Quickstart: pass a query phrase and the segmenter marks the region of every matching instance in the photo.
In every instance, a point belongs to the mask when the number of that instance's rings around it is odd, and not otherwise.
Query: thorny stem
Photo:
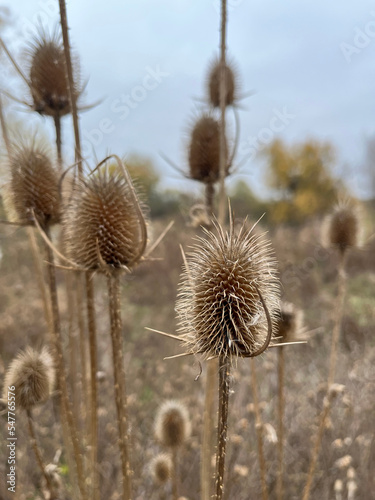
[[[31,444],[39,467],[46,481],[47,487],[50,492],[51,496],[53,492],[53,487],[49,475],[47,474],[42,455],[38,445],[34,428],[31,410],[27,410],[28,429],[30,436],[31,440]]]
[[[76,279],[75,288],[75,295],[77,306],[77,318],[79,334],[79,340],[80,362],[81,368],[80,372],[81,382],[81,388],[83,395],[81,409],[81,419],[84,423],[84,428],[86,425],[86,421],[89,428],[87,409],[89,408],[89,404],[87,372],[87,367],[86,352],[87,348],[86,344],[85,325],[84,317],[83,292],[82,274],[78,272],[74,274]]]
[[[77,94],[75,91],[76,87],[75,86],[71,56],[69,38],[67,17],[65,0],[59,0],[60,14],[60,18],[62,30],[63,41],[66,63],[69,88],[69,95],[71,104],[75,142],[75,161],[78,162],[78,172],[80,179],[83,175],[82,160],[80,138],[79,126],[76,99]]]
[[[230,372],[230,360],[228,356],[222,355],[219,358],[219,403],[218,426],[218,442],[216,460],[216,500],[220,500],[223,498],[224,484],[225,461],[227,434],[229,402],[229,390],[230,382],[229,378]]]
[[[53,320],[54,350],[55,364],[58,375],[58,390],[60,390],[63,413],[67,422],[73,447],[76,464],[79,487],[82,499],[87,499],[83,474],[83,462],[78,437],[68,393],[67,382],[64,363],[60,318],[58,302],[56,279],[54,264],[54,256],[50,247],[46,243],[45,247],[46,253],[46,259],[49,264],[47,267],[48,279],[50,290],[51,307]],[[46,236],[50,239],[50,232],[48,226],[45,229]]]
[[[331,342],[331,347],[328,378],[327,381],[326,395],[324,401],[324,407],[320,415],[319,424],[316,435],[306,484],[303,493],[303,500],[309,500],[313,479],[326,423],[329,416],[333,397],[331,390],[331,386],[334,382],[336,367],[338,347],[342,317],[343,315],[346,287],[346,274],[345,270],[346,254],[341,254],[338,269],[338,290],[335,307],[335,316]]]
[[[213,444],[213,408],[215,396],[215,385],[218,369],[217,359],[212,359],[207,362],[207,370],[206,387],[204,408],[203,423],[202,449],[201,470],[201,500],[210,500],[211,496],[211,485],[212,469],[211,460]]]
[[[62,148],[61,127],[61,119],[60,115],[56,114],[55,116],[54,114],[54,119],[56,138],[56,139],[57,161],[60,175],[62,172],[63,165],[62,158]]]
[[[226,113],[226,81],[225,75],[226,59],[226,36],[227,14],[227,4],[226,0],[221,0],[221,52],[220,63],[221,67],[220,76],[220,110],[221,114],[220,123],[220,162],[219,167],[220,175],[219,208],[218,219],[220,224],[223,225],[225,221],[226,213],[226,202],[225,181],[227,164],[226,151]]]
[[[110,311],[111,335],[113,356],[115,391],[115,395],[119,436],[119,445],[122,465],[123,487],[123,500],[131,500],[131,473],[129,460],[128,429],[126,406],[126,382],[124,368],[121,315],[120,314],[120,291],[119,274],[116,271],[108,276],[109,305]]]
[[[284,348],[285,347],[281,346],[278,351],[278,420],[278,464],[277,487],[277,500],[283,500],[283,474],[284,470],[283,467],[284,460],[283,455],[284,427],[283,423],[285,402],[284,399]]]
[[[210,221],[214,212],[214,203],[215,187],[213,183],[210,182],[205,185],[205,201],[207,216]]]
[[[254,359],[250,359],[251,379],[251,384],[253,396],[254,409],[255,413],[255,425],[257,436],[258,453],[260,472],[261,477],[262,495],[262,500],[268,500],[268,491],[266,479],[266,468],[263,445],[263,426],[259,404],[255,363]]]
[[[97,382],[96,378],[97,368],[97,352],[96,329],[94,293],[93,280],[93,273],[87,272],[85,275],[87,306],[88,327],[89,335],[89,340],[91,383],[91,439],[91,459],[92,489],[92,499],[97,500],[99,497],[99,479],[97,463],[98,461],[98,426],[97,403]]]

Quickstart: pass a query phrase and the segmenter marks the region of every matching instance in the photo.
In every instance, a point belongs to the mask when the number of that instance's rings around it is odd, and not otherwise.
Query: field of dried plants
[[[125,162],[114,154],[87,170],[80,155],[79,123],[76,105],[80,95],[70,58],[65,2],[60,0],[62,36],[50,39],[44,34],[31,50],[28,83],[32,109],[54,121],[57,148],[54,156],[36,140],[17,144],[9,135],[0,102],[0,113],[8,179],[2,193],[0,209],[0,376],[2,433],[0,443],[0,500],[134,499],[215,500],[375,500],[375,253],[373,201],[359,202],[343,191],[346,201],[296,223],[259,219],[245,201],[232,200],[244,219],[228,203],[224,180],[234,171],[235,141],[226,141],[225,112],[238,101],[234,74],[225,59],[226,1],[222,0],[221,33],[221,58],[211,67],[208,80],[208,106],[191,129],[186,176],[202,184],[203,201],[197,203],[184,194],[166,216],[157,216],[139,192],[147,192],[147,178],[133,170],[134,186]],[[61,116],[73,115],[77,163],[65,166],[61,146]]]

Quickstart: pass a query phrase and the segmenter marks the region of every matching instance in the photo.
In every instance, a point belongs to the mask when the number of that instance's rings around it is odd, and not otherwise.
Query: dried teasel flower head
[[[221,63],[219,59],[215,59],[210,66],[207,81],[208,98],[210,103],[213,107],[220,107],[220,87],[221,67]],[[226,90],[225,95],[225,105],[230,106],[234,105],[238,97],[238,80],[236,71],[233,64],[227,62],[224,67],[225,81],[225,86]]]
[[[291,342],[301,340],[302,336],[303,324],[303,315],[302,311],[296,308],[292,303],[282,302],[276,316],[276,324],[275,335],[279,337],[281,342]]]
[[[175,448],[182,445],[190,435],[191,431],[191,424],[187,408],[181,402],[170,400],[164,403],[158,410],[155,421],[155,435],[158,441],[164,446],[170,448]]]
[[[155,483],[160,484],[164,484],[171,479],[172,473],[172,464],[171,457],[167,454],[163,453],[158,455],[151,461],[150,466],[150,471],[153,479]]]
[[[358,209],[351,200],[345,202],[341,202],[336,206],[331,215],[327,219],[325,227],[325,236],[326,244],[339,250],[342,255],[350,248],[360,246],[361,234],[361,217]]]
[[[6,187],[5,202],[5,209],[11,222],[34,225],[34,215],[41,226],[44,226],[60,222],[60,208],[59,178],[50,158],[46,148],[38,144],[34,141],[31,145],[21,145],[13,147],[12,154],[9,160],[10,174],[10,181]]]
[[[188,150],[189,174],[189,178],[205,183],[209,183],[213,184],[219,180],[220,150],[220,143],[219,122],[210,113],[204,113],[195,123],[192,129],[191,134],[190,142]],[[224,149],[227,151],[227,144]]]
[[[53,388],[55,375],[52,358],[46,347],[39,352],[29,347],[25,351],[21,352],[11,363],[5,375],[4,388],[4,397],[7,397],[8,387],[14,386],[16,408],[21,408],[25,410],[30,410],[36,405],[40,404],[46,401],[49,397]]]
[[[205,358],[220,356],[241,357],[249,357],[261,354],[269,344],[272,327],[278,305],[279,284],[276,275],[276,263],[269,244],[264,238],[253,234],[253,229],[247,230],[244,224],[236,233],[231,219],[230,229],[227,233],[215,222],[216,233],[206,230],[206,238],[197,237],[197,242],[192,251],[187,257],[187,261],[181,277],[176,308],[181,338],[190,354],[202,354]]]
[[[121,169],[98,168],[87,178],[79,182],[78,187],[74,190],[71,200],[64,217],[64,229],[65,239],[68,256],[77,264],[87,269],[108,271],[122,268],[128,270],[135,266],[143,255],[147,241],[146,223],[130,178],[121,160],[117,157],[113,156],[121,167]],[[113,157],[108,157],[103,163]]]
[[[69,93],[69,87],[63,43],[60,34],[56,33],[51,36],[43,32],[36,36],[28,51],[29,67],[29,85],[33,101],[33,108],[40,114],[56,117],[65,115],[71,112],[71,107]],[[76,88],[73,90],[77,99],[82,92],[79,81],[78,61],[76,57],[73,60],[73,77]]]

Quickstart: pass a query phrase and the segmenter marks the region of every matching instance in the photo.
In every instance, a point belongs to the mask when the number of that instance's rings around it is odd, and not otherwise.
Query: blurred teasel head
[[[172,476],[172,464],[171,457],[165,453],[161,453],[152,460],[150,464],[150,471],[153,479],[155,483],[160,484],[164,484],[170,480]]]
[[[293,304],[285,302],[280,303],[280,308],[277,312],[276,317],[276,323],[275,336],[280,337],[280,343],[297,341],[302,339],[303,323],[303,315],[302,311],[296,308]]]
[[[189,172],[189,177],[200,182],[212,184],[219,180],[220,148],[220,141],[219,124],[218,120],[208,113],[204,113],[195,123],[192,129],[191,134],[190,142],[188,150]],[[227,144],[225,144],[225,150],[227,153]]]
[[[14,387],[16,409],[21,408],[25,410],[31,410],[34,406],[45,402],[49,397],[53,388],[55,375],[52,358],[48,350],[44,348],[39,352],[29,347],[25,351],[20,353],[11,363],[6,373],[4,383],[4,399],[7,399],[8,387]]]
[[[71,112],[71,107],[69,93],[69,87],[64,50],[62,42],[61,35],[56,33],[52,36],[43,33],[39,33],[35,38],[28,51],[29,67],[28,81],[33,101],[33,107],[39,114],[57,117],[63,116]],[[79,81],[78,61],[76,56],[73,61],[73,77],[75,84],[74,92],[77,99],[81,93]]]
[[[180,402],[171,400],[165,402],[158,410],[155,421],[155,435],[158,441],[164,446],[168,448],[173,448],[180,447],[190,435],[191,431],[191,424],[187,408]]]
[[[128,270],[135,266],[143,255],[147,241],[146,223],[130,177],[120,159],[115,157],[122,169],[99,168],[87,178],[78,181],[78,185],[74,190],[64,218],[64,232],[68,256],[77,264],[89,270],[112,270],[124,268]],[[120,171],[124,169],[125,175]]]
[[[210,66],[207,81],[208,98],[211,105],[215,108],[220,107],[220,91],[221,69],[221,63],[219,59],[215,59]],[[232,64],[226,63],[224,67],[225,83],[225,106],[233,106],[238,98],[238,82],[237,73]]]
[[[10,174],[10,181],[5,188],[5,209],[8,215],[9,221],[23,224],[34,224],[34,217],[42,227],[60,222],[60,209],[59,178],[46,149],[34,141],[31,145],[14,146],[12,153],[9,160]]]
[[[262,353],[268,346],[272,332],[272,326],[278,305],[279,282],[276,276],[276,263],[269,243],[243,226],[236,235],[232,220],[227,233],[216,223],[216,233],[206,230],[206,238],[197,237],[197,242],[188,256],[181,278],[176,306],[181,337],[189,353],[194,354],[201,354],[206,358],[221,356],[236,357],[251,357]]]
[[[334,209],[332,213],[328,218],[326,222],[326,229],[325,233],[326,244],[337,249],[343,255],[350,248],[356,247],[360,246],[361,232],[361,218],[358,209],[352,201],[346,201],[338,204]]]

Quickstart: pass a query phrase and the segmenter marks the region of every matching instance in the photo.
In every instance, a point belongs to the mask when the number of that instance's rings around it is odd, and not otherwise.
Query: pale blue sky
[[[324,1],[229,0],[228,53],[237,63],[243,92],[254,90],[256,94],[242,101],[240,159],[245,154],[251,157],[245,168],[250,175],[247,180],[254,189],[263,191],[262,184],[264,165],[254,155],[262,146],[262,141],[278,136],[291,143],[311,138],[331,141],[338,150],[338,173],[344,173],[357,193],[362,196],[366,195],[366,182],[357,172],[364,160],[366,138],[375,134],[375,6],[370,0]],[[151,157],[168,184],[183,186],[187,181],[176,183],[176,174],[159,156],[160,150],[186,169],[186,145],[189,125],[202,105],[196,98],[204,96],[207,65],[218,52],[219,40],[218,0],[154,0],[91,2],[83,0],[67,2],[71,40],[81,59],[83,77],[89,79],[84,102],[89,103],[103,97],[103,104],[81,116],[81,126],[86,154],[91,155],[93,143],[99,159],[108,151],[119,155],[137,153]],[[31,26],[39,20],[51,28],[58,22],[57,0],[17,0],[9,4],[14,22],[4,36],[20,57],[23,44],[28,41]],[[70,117],[64,123],[66,141],[70,141]],[[49,121],[38,119],[44,127],[49,127]]]

